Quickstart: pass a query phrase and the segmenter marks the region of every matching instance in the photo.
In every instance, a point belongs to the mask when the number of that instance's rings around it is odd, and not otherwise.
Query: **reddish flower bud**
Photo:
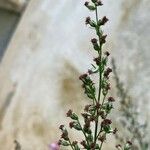
[[[108,57],[110,54],[107,50],[104,54]]]
[[[117,147],[115,148],[121,148],[121,145],[119,144],[115,146]]]
[[[100,58],[98,57],[96,58],[94,58],[93,61],[95,61],[98,66],[100,63]]]
[[[67,117],[71,117],[72,115],[72,110],[71,109],[66,113]]]
[[[89,5],[89,2],[86,1],[84,5],[87,6]]]
[[[97,139],[103,143],[106,139],[106,135],[104,134],[102,136],[98,136],[100,137]]]
[[[59,140],[58,143],[58,145],[61,145],[62,141],[63,140]]]
[[[100,39],[102,45],[103,44],[107,41],[106,40],[107,35],[103,35]]]
[[[88,119],[88,115],[89,116],[87,113],[83,113],[81,114],[84,119]]]
[[[111,124],[113,122],[109,119],[104,119],[101,124],[102,126],[106,126]]]
[[[107,72],[110,72],[108,73],[112,72],[112,69],[111,68],[107,68]]]
[[[108,19],[105,15],[100,21],[100,25],[104,25],[108,20]]]
[[[119,130],[116,128],[113,130],[113,134],[117,134],[115,133]]]
[[[90,118],[89,118],[91,122],[96,121],[96,117],[94,116],[90,116]]]
[[[61,125],[60,124],[59,129],[63,130],[64,129],[64,125]]]
[[[89,75],[93,74],[93,71],[89,69],[88,70]]]
[[[86,74],[81,74],[83,75],[79,76],[80,81],[81,80],[86,79],[88,75]]]
[[[95,149],[95,143],[91,143],[90,147],[91,149]]]
[[[72,144],[74,146],[78,144],[78,142],[77,141],[73,141]]]
[[[108,100],[110,102],[114,102],[116,100],[112,97],[109,97]]]
[[[102,119],[105,119],[105,115],[104,111],[102,111],[98,112],[98,115],[101,116]]]
[[[89,24],[90,24],[91,20],[90,16],[89,18],[88,16],[85,21],[86,25]]]
[[[108,83],[105,88],[106,90],[107,91],[111,89],[110,83]]]
[[[91,38],[91,42],[94,44],[97,44],[97,39],[93,38],[92,40]]]
[[[62,139],[66,140],[70,139],[68,137],[68,132],[63,132],[61,136]]]
[[[132,145],[132,142],[131,141],[127,141],[127,144]]]
[[[84,109],[85,112],[88,112],[90,107],[92,106],[90,105],[86,105]]]
[[[70,122],[69,125],[70,128],[73,128],[74,126],[74,122]]]
[[[97,0],[96,5],[98,6],[102,6],[103,5],[101,1],[99,0]]]
[[[109,76],[108,78],[109,74],[113,71],[112,70],[111,68],[107,68],[105,72],[104,71],[104,75],[108,80]]]
[[[87,145],[86,146],[86,141],[85,140],[81,141],[80,145],[81,144],[85,149]]]
[[[98,109],[102,106],[101,105],[100,103],[96,103],[96,109]]]

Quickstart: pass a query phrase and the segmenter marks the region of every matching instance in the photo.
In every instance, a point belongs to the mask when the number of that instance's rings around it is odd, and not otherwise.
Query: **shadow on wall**
[[[14,12],[3,9],[0,9],[0,61],[1,61],[6,49],[11,38],[15,30],[17,24],[19,20],[20,16],[18,13],[14,13]]]

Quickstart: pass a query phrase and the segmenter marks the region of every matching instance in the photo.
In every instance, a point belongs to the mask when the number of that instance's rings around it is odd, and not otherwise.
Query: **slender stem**
[[[99,149],[100,150],[102,149],[103,142],[102,141]]]
[[[102,126],[98,134],[97,133],[96,141],[97,139],[102,131],[103,131],[102,128]]]
[[[98,99],[97,98],[98,104],[100,102],[101,94],[101,87],[102,81],[101,83],[102,79],[101,65],[102,53],[102,49],[101,51],[102,46],[100,40],[100,35],[98,34],[100,48],[99,52],[98,52],[100,60],[99,69],[99,86]],[[99,115],[98,117],[95,124],[95,132],[94,141],[96,145],[97,135],[98,125],[99,119]],[[96,6],[96,21],[98,25],[98,11]],[[98,31],[99,33],[99,29],[98,27]],[[98,111],[97,109],[97,113],[98,115]]]
[[[84,131],[78,119],[78,124],[79,124],[84,135],[87,142],[88,146],[90,146],[88,139],[85,132]]]
[[[70,140],[69,138],[69,143],[72,149],[73,150],[74,150],[74,149]]]

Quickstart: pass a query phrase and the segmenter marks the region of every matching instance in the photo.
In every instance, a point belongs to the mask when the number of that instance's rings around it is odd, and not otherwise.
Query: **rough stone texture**
[[[29,0],[0,0],[0,7],[3,8],[17,12],[20,12],[24,9],[26,5]]]
[[[79,74],[86,71],[89,66],[89,60],[92,60],[90,49],[92,48],[89,43],[92,31],[85,27],[84,23],[84,17],[88,15],[88,11],[83,6],[83,1],[79,0],[58,0],[56,4],[56,0],[31,0],[13,37],[1,64],[0,65],[0,115],[0,149],[9,150],[13,150],[13,140],[16,139],[20,142],[24,150],[46,150],[49,143],[57,140],[59,133],[57,129],[60,122],[65,123],[64,115],[68,108],[76,106],[80,106],[74,110],[79,111],[83,102],[79,99],[85,99],[80,88],[80,83],[77,78]],[[150,80],[149,75],[149,47],[150,39],[148,35],[149,31],[149,9],[150,0],[135,0],[131,2],[130,0],[121,0],[117,2],[113,0],[106,0],[101,10],[101,15],[105,14],[110,18],[110,22],[104,29],[108,35],[108,42],[104,49],[111,49],[118,63],[120,74],[123,81],[127,81],[126,86],[130,85],[131,94],[135,96],[137,102],[143,101],[148,104],[149,95],[149,84]],[[107,144],[106,150],[112,149],[111,145]],[[148,105],[144,109],[148,109]],[[143,108],[143,103],[140,107]]]

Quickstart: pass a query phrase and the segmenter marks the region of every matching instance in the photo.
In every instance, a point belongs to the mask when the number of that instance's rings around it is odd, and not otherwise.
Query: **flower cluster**
[[[80,81],[81,79],[82,85],[82,89],[83,87],[85,95],[90,99],[89,104],[87,104],[84,108],[84,112],[81,113],[82,119],[83,119],[83,123],[81,125],[81,122],[78,116],[71,110],[68,111],[66,115],[72,120],[69,124],[69,127],[83,133],[84,137],[85,138],[80,141],[72,141],[69,137],[67,129],[63,125],[59,126],[62,133],[60,141],[59,139],[59,144],[63,146],[70,146],[72,150],[78,150],[82,149],[91,150],[97,150],[95,149],[101,150],[104,143],[106,139],[108,134],[114,134],[118,131],[117,130],[112,128],[112,120],[108,117],[111,112],[113,108],[113,104],[116,100],[112,97],[108,96],[109,91],[111,88],[109,80],[110,73],[113,72],[111,68],[107,67],[108,58],[110,54],[108,51],[103,52],[102,47],[103,49],[103,46],[106,42],[107,35],[104,34],[102,30],[102,26],[106,24],[108,20],[106,16],[105,16],[100,19],[99,20],[98,13],[98,7],[103,5],[101,1],[99,0],[90,0],[90,2],[85,2],[85,6],[91,11],[95,12],[96,18],[96,20],[94,20],[89,17],[86,18],[85,23],[87,25],[91,28],[95,30],[96,35],[97,36],[91,39],[91,43],[95,52],[97,55],[97,57],[93,59],[92,67],[89,69],[87,73],[82,74],[79,78]],[[93,73],[94,74],[98,74],[98,85],[95,84],[92,78]]]

